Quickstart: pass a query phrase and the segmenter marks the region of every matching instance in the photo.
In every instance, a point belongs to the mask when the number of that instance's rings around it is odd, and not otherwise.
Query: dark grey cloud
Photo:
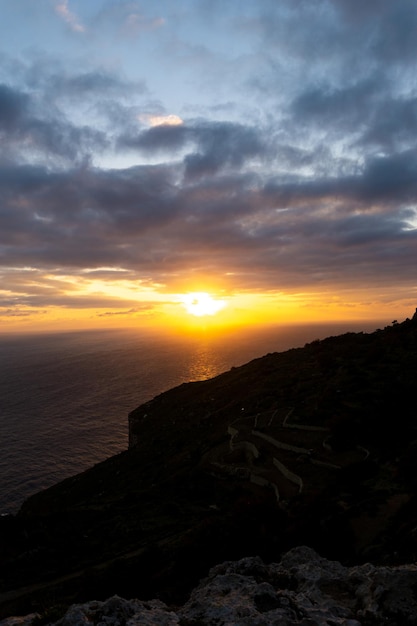
[[[365,2],[358,0],[300,0],[296,2],[284,0],[278,10],[275,2],[264,2],[260,11],[258,27],[263,41],[299,59],[304,58],[306,64],[313,65],[317,62],[324,62],[325,67],[348,67],[352,70],[367,70],[380,61],[390,66],[407,63],[414,64],[417,45],[415,34],[417,23],[417,8],[414,0],[402,0],[398,2],[387,0],[372,0]],[[341,78],[336,71],[334,78]]]
[[[129,80],[121,73],[112,72],[104,68],[88,67],[84,70],[81,62],[78,70],[49,58],[41,57],[24,66],[25,82],[31,90],[36,92],[40,102],[50,110],[52,104],[57,110],[61,107],[67,105],[71,107],[83,107],[87,110],[93,108],[97,109],[106,104],[126,104],[132,99],[149,95],[145,80]]]
[[[120,77],[101,70],[83,72],[77,75],[68,75],[62,74],[49,76],[48,92],[49,88],[54,94],[64,95],[71,98],[101,97],[115,95],[119,97],[124,90],[127,95],[134,91],[146,93],[146,87],[144,83],[134,85],[125,80]]]
[[[21,120],[23,119],[27,109],[29,99],[27,95],[12,89],[8,85],[0,85],[0,128],[3,132],[9,130],[16,130]]]
[[[266,151],[260,133],[256,129],[235,124],[222,123],[199,126],[196,135],[197,150],[185,157],[186,176],[191,178],[207,174],[213,174],[225,167],[239,168],[249,159],[264,156]]]
[[[260,131],[249,126],[227,122],[209,122],[201,120],[190,124],[166,125],[162,124],[143,131],[135,137],[122,136],[119,141],[119,147],[135,149],[151,154],[159,152],[178,152],[183,149],[187,152],[184,158],[185,174],[187,178],[192,178],[206,175],[212,175],[226,167],[241,167],[247,159],[266,156],[267,147]]]
[[[368,160],[362,180],[359,181],[358,188],[358,193],[362,198],[371,200],[375,199],[393,203],[397,205],[404,202],[417,202],[417,147],[409,150],[391,155],[372,158]]]
[[[377,156],[368,158],[358,174],[348,176],[307,179],[300,179],[290,183],[280,181],[276,182],[271,179],[265,186],[265,192],[275,204],[276,208],[289,208],[307,204],[311,206],[318,206],[325,202],[330,203],[340,204],[350,210],[360,210],[366,213],[375,208],[375,203],[378,203],[378,213],[382,215],[393,210],[397,210],[404,204],[417,203],[417,148],[388,156]]]
[[[252,81],[248,83],[248,92],[258,92],[260,97],[272,106],[274,102],[285,133],[299,143],[310,144],[326,133],[325,141],[330,145],[343,140],[344,146],[354,147],[360,144],[365,149],[402,150],[413,145],[413,133],[415,126],[415,61],[417,49],[417,6],[413,1],[393,2],[382,0],[363,3],[349,0],[314,0],[282,3],[282,11],[277,10],[275,3],[265,3],[257,25],[260,34],[259,53],[263,60],[263,71],[252,74]],[[283,119],[283,110],[288,114]]]
[[[42,115],[38,114],[38,106],[35,96],[29,93],[14,89],[4,84],[0,84],[0,129],[3,147],[3,158],[8,157],[8,148],[16,154],[29,154],[32,158],[38,154],[42,154],[47,158],[57,156],[72,160],[98,149],[102,149],[108,144],[103,132],[87,126],[77,126],[71,123],[62,115],[45,115],[45,110]]]
[[[290,115],[291,123],[310,132],[327,131],[329,140],[344,137],[351,147],[359,146],[368,151],[378,149],[390,153],[395,153],[415,145],[415,137],[417,129],[417,98],[413,89],[407,90],[398,97],[392,97],[395,90],[392,84],[379,75],[341,88],[333,88],[327,84],[316,85],[301,92],[291,104]]]
[[[367,20],[368,24],[376,18],[378,27],[376,31],[372,48],[372,52],[384,62],[389,64],[408,63],[414,65],[417,52],[417,43],[415,35],[417,27],[417,8],[415,3],[411,0],[403,0],[394,3],[384,0],[376,10],[372,13],[368,13]]]
[[[324,284],[343,278],[346,283],[353,283],[361,272],[364,278],[373,274],[392,278],[401,268],[403,280],[413,275],[417,231],[406,231],[412,212],[397,208],[398,196],[409,201],[417,192],[413,169],[404,174],[404,165],[411,162],[415,155],[405,154],[397,160],[380,159],[369,163],[357,177],[343,180],[300,181],[290,184],[271,183],[254,188],[255,178],[218,178],[185,184],[179,188],[172,184],[172,171],[168,168],[149,167],[115,171],[85,169],[53,175],[46,170],[22,171],[26,178],[18,201],[0,215],[2,239],[3,262],[48,268],[65,267],[75,272],[87,267],[113,266],[130,269],[130,275],[166,280],[180,272],[194,271],[198,268],[222,274],[233,272],[241,277],[242,285],[256,283],[260,287]],[[12,191],[19,174],[2,177],[1,199],[16,198]]]
[[[31,168],[26,166],[14,169],[8,168],[0,171],[0,240],[4,245],[2,259],[15,262],[56,264],[78,267],[117,263],[126,260],[127,250],[137,234],[144,236],[152,229],[160,227],[174,219],[179,210],[170,179],[170,171],[155,167],[135,168],[123,171],[104,171],[82,168],[65,172],[51,172],[46,168]]]
[[[193,141],[193,131],[181,124],[177,125],[159,124],[139,133],[134,136],[124,135],[119,138],[119,148],[122,149],[130,148],[152,153],[156,153],[160,151],[177,151],[184,147],[189,142]]]
[[[415,139],[417,131],[417,97],[412,93],[407,97],[401,97],[397,99],[390,97],[380,101],[377,106],[370,110],[369,121],[363,132],[360,142],[363,146],[370,145],[390,153],[402,150],[406,146],[415,146]]]
[[[384,77],[374,76],[348,85],[337,87],[326,84],[312,86],[298,95],[292,103],[292,113],[295,119],[296,123],[308,126],[315,124],[328,127],[335,126],[340,133],[357,131],[361,127],[370,121],[366,118],[373,113],[376,99],[377,105],[381,91],[386,91],[386,82]]]
[[[11,59],[3,55],[5,81],[0,83],[0,129],[3,145],[3,156],[11,152],[18,160],[46,162],[51,166],[54,158],[61,160],[60,164],[82,160],[112,149],[114,129],[119,133],[137,117],[142,108],[137,104],[149,96],[144,80],[131,81],[125,78],[123,74],[81,63],[78,68],[35,51],[32,59],[13,63]]]

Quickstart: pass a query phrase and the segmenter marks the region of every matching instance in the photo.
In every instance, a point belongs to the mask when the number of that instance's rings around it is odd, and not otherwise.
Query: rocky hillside
[[[191,589],[217,562],[257,555],[267,562],[279,561],[283,553],[297,545],[309,545],[327,558],[336,559],[349,566],[371,561],[375,564],[392,565],[417,561],[417,496],[416,492],[417,438],[417,316],[370,334],[352,333],[317,341],[302,348],[264,356],[208,381],[185,384],[167,392],[135,410],[129,417],[130,449],[27,500],[17,516],[0,518],[0,617],[90,600],[102,600],[116,594],[124,597],[157,598],[169,604],[185,602]]]
[[[131,626],[266,626],[270,625],[301,626],[383,626],[415,626],[417,622],[417,602],[415,591],[417,580],[417,566],[377,567],[370,564],[348,568],[320,557],[310,548],[298,547],[285,554],[279,563],[266,564],[258,557],[248,557],[235,562],[226,562],[213,568],[208,575],[191,593],[189,600],[182,606],[170,607],[159,600],[127,600],[114,596],[105,601],[95,601],[71,606],[61,618],[52,612],[41,615],[30,615],[18,622],[19,626],[27,626],[38,623],[53,623],[59,626],[78,626],[82,624],[104,624],[114,626],[127,623]],[[16,619],[5,620],[2,626],[17,626]]]

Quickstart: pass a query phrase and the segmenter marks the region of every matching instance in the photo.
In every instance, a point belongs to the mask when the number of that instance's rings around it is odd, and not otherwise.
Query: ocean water
[[[301,346],[312,340],[349,331],[372,331],[378,327],[378,323],[358,324],[347,323],[338,325],[280,327],[234,332],[215,338],[202,334],[191,337],[165,336],[143,331],[89,331],[44,335],[0,336],[0,514],[14,513],[28,496],[80,471],[128,448],[128,413],[156,395],[184,382],[206,379],[268,353]]]

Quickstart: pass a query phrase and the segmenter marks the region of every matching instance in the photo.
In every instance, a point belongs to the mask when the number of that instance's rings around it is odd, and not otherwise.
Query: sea
[[[204,332],[183,336],[140,329],[86,331],[30,335],[0,335],[0,515],[15,514],[25,499],[35,493],[84,470],[128,448],[128,413],[160,393],[185,382],[208,379],[265,354],[302,346],[311,341],[346,332],[371,332],[380,326],[377,322],[357,323],[347,322],[330,325],[279,326],[231,331],[215,337]]]

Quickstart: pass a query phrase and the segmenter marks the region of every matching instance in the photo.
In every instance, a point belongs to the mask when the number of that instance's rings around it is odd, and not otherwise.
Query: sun
[[[205,292],[192,292],[180,296],[180,300],[183,305],[189,314],[199,317],[208,316],[213,316],[223,309],[226,305],[225,301],[216,299]]]

